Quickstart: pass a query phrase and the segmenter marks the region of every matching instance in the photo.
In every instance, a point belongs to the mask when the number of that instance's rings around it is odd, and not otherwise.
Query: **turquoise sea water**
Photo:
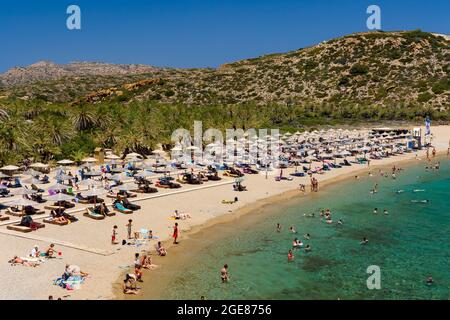
[[[201,295],[209,299],[450,299],[450,161],[444,159],[439,172],[425,172],[424,164],[409,166],[397,176],[396,180],[380,176],[375,169],[373,177],[366,177],[329,186],[319,194],[305,199],[297,199],[282,205],[269,206],[260,213],[262,217],[247,217],[245,222],[224,224],[215,228],[216,237],[205,245],[192,261],[180,267],[171,277],[170,289],[160,298],[175,299],[198,299]],[[295,237],[302,239],[305,233],[311,233],[311,240],[302,240],[313,248],[309,254],[301,250],[294,250],[295,262],[287,263],[287,254]],[[368,276],[366,270],[371,264],[381,267],[381,290],[368,290],[366,283]],[[335,222],[341,218],[344,222],[344,226],[329,225],[321,221],[318,213],[321,208],[330,208]],[[224,263],[228,263],[231,281],[225,285],[220,282],[219,272]],[[379,184],[377,195],[369,194],[375,183]],[[426,285],[425,281],[430,274],[434,280],[433,286]],[[283,231],[277,234],[275,226],[277,222],[282,223]],[[369,244],[365,246],[358,244],[363,237],[369,238]],[[296,226],[298,234],[294,235],[288,231],[290,225]],[[316,212],[316,218],[306,218],[302,214]],[[410,202],[425,199],[431,200],[426,204]],[[389,215],[382,214],[384,209],[388,209]],[[426,192],[412,192],[421,188]],[[376,206],[379,214],[372,214]],[[395,192],[400,189],[406,190],[400,194]]]

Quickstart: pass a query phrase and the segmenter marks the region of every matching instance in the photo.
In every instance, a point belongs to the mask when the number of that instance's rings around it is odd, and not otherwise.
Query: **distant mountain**
[[[59,65],[49,62],[42,62],[23,68],[15,68],[1,75],[0,80],[3,86],[0,96],[12,96],[28,99],[38,98],[50,101],[80,103],[86,102],[111,101],[126,103],[133,101],[153,100],[170,103],[207,105],[212,104],[233,104],[249,102],[260,104],[276,103],[287,104],[315,103],[336,105],[347,104],[367,104],[390,105],[411,104],[426,105],[438,108],[448,108],[450,104],[450,79],[449,75],[450,49],[449,36],[416,31],[401,32],[375,32],[354,34],[323,42],[315,46],[286,53],[268,55],[227,64],[215,69],[182,69],[160,68],[142,65],[115,65],[100,63],[73,63],[66,65]]]

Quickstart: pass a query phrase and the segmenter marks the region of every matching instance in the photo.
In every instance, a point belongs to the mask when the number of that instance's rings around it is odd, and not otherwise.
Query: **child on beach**
[[[178,243],[177,241],[178,235],[179,237],[178,223],[175,223],[175,224],[173,228],[173,233],[172,237],[174,238],[173,244],[177,244]]]
[[[128,239],[132,239],[132,219],[129,219],[128,222],[128,224],[126,224],[127,230],[127,237]]]
[[[116,241],[117,237],[117,229],[118,229],[117,225],[114,225],[112,232],[111,243],[111,244],[116,245],[114,244],[118,244],[117,239]]]

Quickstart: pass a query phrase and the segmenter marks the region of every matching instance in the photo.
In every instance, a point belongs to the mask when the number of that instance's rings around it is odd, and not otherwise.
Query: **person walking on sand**
[[[175,223],[174,227],[173,228],[173,237],[174,239],[173,244],[177,244],[178,243],[177,241],[178,235],[179,237],[178,223]]]
[[[133,223],[132,219],[129,219],[128,222],[128,224],[126,224],[127,230],[127,237],[129,240],[133,237],[131,237],[132,233],[132,221]]]
[[[118,229],[117,225],[114,225],[112,232],[111,243],[111,244],[116,245],[114,244],[118,244],[117,239],[117,229]]]

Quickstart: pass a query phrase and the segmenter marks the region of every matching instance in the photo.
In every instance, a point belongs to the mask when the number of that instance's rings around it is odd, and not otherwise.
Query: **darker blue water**
[[[209,299],[450,299],[450,161],[442,160],[440,172],[425,172],[423,164],[410,166],[397,176],[397,180],[381,177],[376,170],[373,176],[338,184],[328,187],[317,196],[291,201],[286,205],[277,205],[266,208],[260,219],[252,217],[249,222],[236,225],[234,223],[217,227],[215,232],[224,234],[205,247],[188,266],[183,266],[173,276],[170,288],[162,298],[177,299],[197,299],[202,295]],[[291,248],[294,237],[302,239],[305,233],[311,233],[311,240],[302,240],[313,248],[309,254],[301,250],[295,250],[295,262],[287,263],[287,251]],[[368,290],[366,281],[369,276],[366,271],[370,265],[379,266],[381,271],[381,290]],[[334,222],[341,218],[344,222],[344,226],[329,225],[320,220],[318,213],[322,208],[331,208]],[[219,270],[224,263],[228,263],[231,281],[225,285],[219,282]],[[434,278],[434,284],[430,286],[424,282],[430,274]],[[375,184],[379,185],[377,194],[373,195],[368,192]],[[281,233],[276,233],[275,226],[278,221],[284,228]],[[293,236],[288,230],[291,225],[296,227],[298,234]],[[369,244],[364,246],[359,243],[363,237],[369,238]],[[411,203],[411,200],[430,200],[427,204]],[[316,212],[316,218],[307,218],[302,215]],[[372,212],[376,206],[380,212],[376,215]],[[384,209],[388,210],[389,215],[382,214]],[[400,189],[406,190],[400,194],[395,192]],[[412,192],[417,189],[426,190],[423,192]]]

